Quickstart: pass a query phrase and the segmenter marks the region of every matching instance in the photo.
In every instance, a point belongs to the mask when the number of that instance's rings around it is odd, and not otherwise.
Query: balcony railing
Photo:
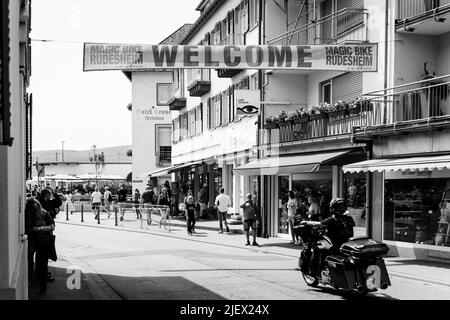
[[[168,102],[170,109],[171,110],[175,110],[177,111],[183,109],[186,105],[186,99],[183,86],[182,83],[174,82],[169,87],[169,94],[170,98]]]
[[[450,75],[440,77],[435,77],[421,81],[403,85],[363,95],[359,104],[350,108],[323,114],[314,115],[304,119],[299,119],[266,125],[267,133],[264,143],[280,143],[342,135],[349,135],[356,132],[360,137],[372,132],[377,135],[405,132],[406,133],[416,130],[419,126],[431,128],[433,124],[446,125],[450,126]]]
[[[430,77],[424,80],[370,93],[363,96],[366,100],[372,110],[369,117],[366,120],[366,126],[362,126],[356,130],[365,133],[375,131],[379,134],[388,133],[398,133],[402,132],[407,133],[424,126],[430,128],[436,123],[443,124],[450,124],[450,75],[446,75],[439,77]]]
[[[398,6],[397,23],[403,24],[402,23],[405,19],[413,20],[422,16],[433,15],[442,13],[446,9],[450,10],[450,0],[398,0]]]
[[[158,162],[160,166],[166,166],[171,164],[171,147],[162,147],[161,145],[159,154],[157,156],[157,164]]]
[[[365,9],[350,9],[346,8],[324,17],[320,18],[315,21],[275,37],[267,41],[267,45],[302,45],[325,44],[335,44],[347,42],[363,42],[367,41],[367,25],[368,11]]]

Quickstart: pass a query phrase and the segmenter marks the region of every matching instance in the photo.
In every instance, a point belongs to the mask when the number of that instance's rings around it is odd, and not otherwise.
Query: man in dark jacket
[[[144,208],[147,214],[147,224],[151,226],[152,221],[151,216],[151,205],[155,205],[156,203],[156,196],[154,192],[151,188],[150,186],[147,186],[142,194],[141,198],[141,202],[144,206]]]
[[[248,193],[246,199],[246,201],[239,207],[243,209],[243,225],[247,241],[245,245],[250,245],[249,232],[250,228],[252,228],[253,236],[253,241],[252,245],[259,246],[256,241],[258,224],[259,224],[261,219],[259,212],[255,203],[252,198],[252,194]]]

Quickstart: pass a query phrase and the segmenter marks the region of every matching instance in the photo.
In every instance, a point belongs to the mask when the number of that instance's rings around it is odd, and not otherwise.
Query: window
[[[244,0],[241,4],[240,16],[241,26],[241,34],[243,35],[248,31],[249,25],[249,9],[248,0]]]
[[[218,22],[215,27],[213,33],[213,45],[219,45],[221,41],[221,24],[222,23]]]
[[[214,127],[216,128],[220,126],[221,126],[222,122],[222,113],[221,115],[222,103],[221,94],[218,95],[214,97],[214,109],[215,119],[215,123]]]
[[[350,72],[326,81],[321,84],[321,98],[322,102],[334,103],[340,100],[346,102],[350,102],[355,99],[361,96],[363,90],[362,86],[363,78],[363,74],[360,72]]]
[[[212,129],[215,128],[215,121],[214,102],[214,98],[208,98],[207,103],[208,121],[208,129]]]
[[[203,105],[201,102],[200,105],[196,107],[195,111],[196,113],[196,130],[195,130],[197,135],[203,132]]]
[[[234,106],[234,100],[233,102],[234,93],[233,95],[234,90],[232,86],[230,86],[227,92],[227,103],[229,118],[229,122],[233,122],[234,120],[235,115]]]
[[[222,125],[224,126],[228,124],[229,120],[229,116],[228,97],[228,90],[224,90],[221,95],[222,103]]]
[[[171,126],[165,125],[155,125],[155,154],[157,155],[158,161],[160,165],[165,164],[170,164],[171,158],[171,142],[172,130]]]
[[[157,105],[160,106],[167,106],[170,99],[170,88],[171,84],[169,83],[158,83],[157,86]]]
[[[255,27],[258,23],[259,13],[259,0],[250,0],[250,28],[251,28]]]
[[[196,132],[196,112],[195,108],[188,111],[189,122],[188,126],[189,132],[189,137],[191,137],[195,136]]]
[[[186,139],[188,136],[188,112],[184,112],[180,117],[180,122],[181,120],[180,127],[180,131],[181,139]]]

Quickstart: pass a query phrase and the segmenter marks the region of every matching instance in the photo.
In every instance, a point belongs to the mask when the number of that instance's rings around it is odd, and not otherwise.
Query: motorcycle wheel
[[[317,287],[319,283],[318,279],[315,278],[309,275],[302,272],[302,276],[304,280],[307,285],[313,287]]]

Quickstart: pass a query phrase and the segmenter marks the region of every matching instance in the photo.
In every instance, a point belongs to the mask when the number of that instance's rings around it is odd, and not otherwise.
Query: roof
[[[194,24],[185,24],[182,26],[174,32],[159,43],[159,44],[164,45],[177,45],[181,43],[181,41],[187,34],[193,25]]]
[[[212,15],[213,13],[217,11],[219,7],[227,1],[225,0],[211,0],[210,4],[203,10],[201,15],[200,16],[195,22],[184,37],[181,40],[179,44],[184,44],[188,42],[195,34],[206,22]],[[204,3],[203,2],[196,8],[200,8]]]
[[[62,162],[50,161],[46,161],[44,162],[39,162],[40,165],[72,165],[89,164],[93,164],[93,162],[86,162],[68,161]],[[131,162],[105,162],[105,165],[112,164],[121,164],[126,165],[126,164],[130,165],[133,163]]]

